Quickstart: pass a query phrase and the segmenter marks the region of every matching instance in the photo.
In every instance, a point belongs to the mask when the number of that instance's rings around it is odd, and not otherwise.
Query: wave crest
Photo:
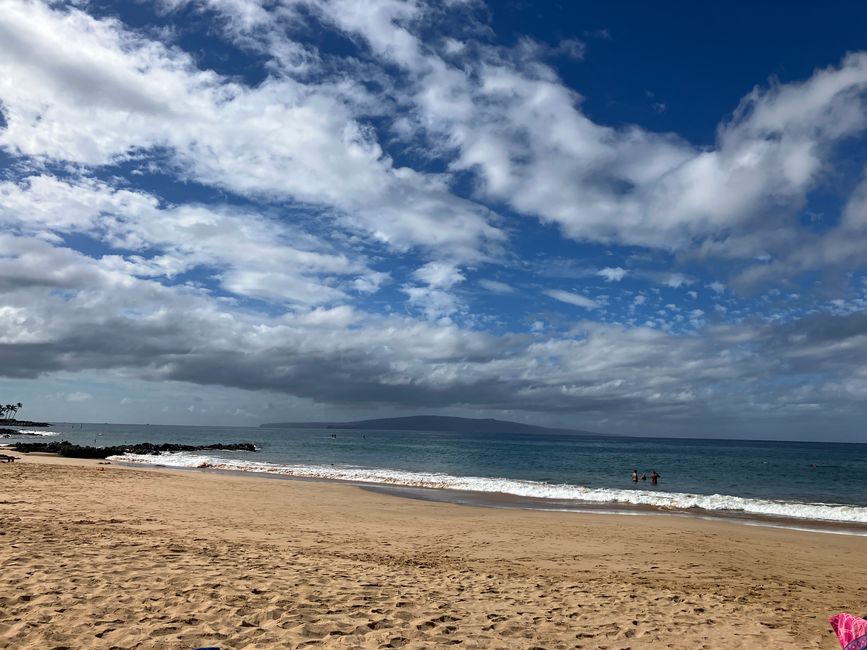
[[[184,452],[163,454],[159,456],[126,454],[109,458],[121,462],[159,465],[182,468],[204,468],[274,474],[284,476],[403,486],[504,494],[532,498],[566,500],[582,503],[605,504],[621,504],[681,510],[698,509],[713,512],[727,511],[766,516],[844,523],[867,523],[867,507],[832,504],[791,502],[740,497],[720,494],[706,495],[687,493],[599,488],[502,478],[464,477],[445,474],[342,466],[300,465],[280,465],[255,461],[233,460]]]
[[[19,437],[30,437],[34,436],[43,437],[56,436],[61,434],[55,431],[43,431],[24,429],[17,429],[15,433],[3,434],[0,437],[10,438]],[[2,425],[1,421],[0,425]]]

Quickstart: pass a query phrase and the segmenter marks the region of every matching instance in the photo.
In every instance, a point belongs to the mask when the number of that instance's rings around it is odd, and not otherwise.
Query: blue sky
[[[504,418],[607,432],[636,434],[862,440],[867,392],[867,147],[867,63],[866,8],[848,2],[830,12],[812,4],[641,3],[417,2],[342,0],[168,0],[141,3],[9,1],[0,19],[0,391],[38,417],[69,420],[232,424],[431,413]]]

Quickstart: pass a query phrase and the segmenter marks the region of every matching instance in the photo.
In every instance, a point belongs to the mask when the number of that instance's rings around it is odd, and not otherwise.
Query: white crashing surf
[[[46,437],[59,435],[59,432],[49,431],[41,431],[25,429],[16,429],[15,433],[3,434],[3,437],[7,437],[11,438],[16,437],[31,437],[35,436],[42,437]],[[1,421],[0,425],[2,425]]]
[[[281,465],[253,461],[233,460],[184,452],[155,455],[129,454],[111,456],[109,460],[183,468],[202,468],[263,473],[293,477],[324,479],[410,487],[431,488],[502,494],[542,499],[570,500],[579,503],[636,505],[677,510],[699,509],[711,512],[726,511],[757,515],[843,523],[867,523],[867,507],[818,503],[790,502],[715,494],[709,495],[671,492],[598,488],[501,478],[463,477],[444,474],[342,466],[298,465]]]

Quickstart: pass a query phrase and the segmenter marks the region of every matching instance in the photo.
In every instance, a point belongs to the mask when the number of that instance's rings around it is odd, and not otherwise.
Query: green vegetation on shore
[[[17,402],[4,405],[0,404],[0,419],[8,421],[9,420],[14,420],[18,412],[23,406],[21,402]]]
[[[16,420],[17,413],[23,408],[22,402],[17,402],[4,405],[0,403],[0,424],[12,426],[47,427],[52,426],[48,423],[25,420]],[[7,435],[16,433],[14,430],[6,428],[0,430],[0,434],[5,434]]]

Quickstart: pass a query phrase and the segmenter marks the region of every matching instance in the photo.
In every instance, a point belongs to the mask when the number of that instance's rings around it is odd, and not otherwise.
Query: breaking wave
[[[14,433],[0,434],[0,437],[6,438],[27,437],[32,437],[36,436],[40,437],[44,437],[60,435],[59,432],[51,431],[41,431],[25,429],[17,429]],[[0,425],[2,425],[1,421]]]
[[[867,507],[820,503],[809,503],[750,498],[718,494],[708,495],[674,492],[585,487],[571,484],[559,484],[503,478],[456,476],[446,474],[341,466],[305,465],[281,465],[256,461],[234,460],[183,452],[155,456],[127,454],[109,458],[116,461],[182,468],[203,468],[273,474],[283,476],[426,488],[432,488],[503,494],[523,497],[572,501],[577,507],[581,504],[617,504],[643,506],[675,510],[701,510],[720,513],[727,512],[818,521],[867,524]]]

